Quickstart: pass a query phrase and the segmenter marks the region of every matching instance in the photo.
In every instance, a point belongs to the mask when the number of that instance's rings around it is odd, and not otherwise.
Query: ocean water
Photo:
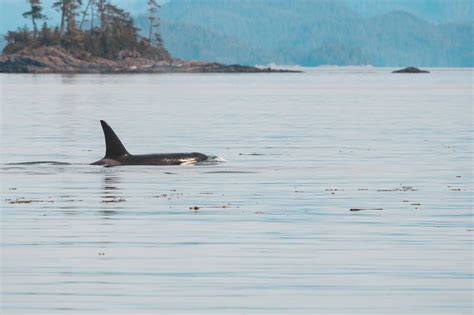
[[[1,295],[0,314],[471,314],[473,310],[473,69],[432,69],[432,74],[390,74],[391,69],[363,68],[321,68],[294,74],[46,75],[1,74]],[[104,167],[87,165],[103,156],[105,147],[99,119],[109,122],[131,153],[199,152],[220,157],[226,161],[209,165]],[[37,161],[54,161],[63,163],[17,164]]]

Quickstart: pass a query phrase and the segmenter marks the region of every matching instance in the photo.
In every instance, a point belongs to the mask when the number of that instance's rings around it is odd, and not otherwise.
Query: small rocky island
[[[420,68],[412,67],[406,67],[406,68],[398,70],[393,71],[392,73],[430,73],[429,71],[418,69]]]
[[[175,58],[157,59],[138,56],[123,50],[124,57],[120,58],[109,59],[92,56],[82,57],[70,52],[59,46],[47,46],[33,49],[27,48],[21,50],[17,52],[0,56],[0,73],[116,73],[230,73],[248,73],[271,72],[297,72],[288,70],[277,70],[269,68],[259,68],[251,66],[233,65],[226,65],[218,63],[211,63],[200,61],[188,61]]]
[[[38,21],[48,19],[42,12],[41,0],[30,0],[31,10],[23,13],[24,17],[31,19],[33,29],[23,28],[13,31],[9,31],[5,37],[7,43],[0,57],[0,73],[173,73],[177,72],[196,73],[248,73],[271,72],[298,72],[238,65],[228,65],[198,61],[187,61],[172,57],[163,44],[162,35],[158,32],[159,24],[158,11],[160,7],[155,0],[148,0],[149,29],[145,32],[149,35],[145,38],[135,26],[130,14],[119,8],[109,0],[80,1],[76,0],[64,0],[56,1],[54,6],[60,14],[60,25],[51,29],[46,22],[38,29]]]

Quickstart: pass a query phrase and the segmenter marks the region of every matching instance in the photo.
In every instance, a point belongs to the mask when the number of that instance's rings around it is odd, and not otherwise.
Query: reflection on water
[[[127,200],[122,195],[120,188],[120,177],[116,174],[111,174],[107,172],[104,172],[103,176],[103,187],[102,191],[103,191],[102,199],[103,209],[99,212],[107,217],[113,215],[117,213],[117,211],[113,210],[116,206],[112,206],[112,210],[109,204],[114,203],[124,202]]]
[[[120,177],[116,174],[110,175],[112,174],[104,173],[103,186],[103,193],[104,191],[103,199],[111,197],[115,198],[116,196],[113,195],[118,194],[120,193],[119,183],[120,185]]]
[[[2,314],[151,314],[164,313],[369,314],[470,314],[472,310],[472,119],[472,74],[470,70],[433,70],[429,76],[391,76],[386,69],[373,69],[369,71],[321,70],[302,74],[59,76],[2,75],[1,234]],[[131,153],[201,152],[223,158],[228,162],[193,166],[138,166],[105,168],[87,165],[103,156],[104,146],[99,119],[109,120]]]

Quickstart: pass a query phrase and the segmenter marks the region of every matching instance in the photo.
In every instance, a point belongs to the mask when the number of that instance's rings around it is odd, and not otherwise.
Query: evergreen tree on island
[[[36,21],[39,20],[46,19],[46,16],[42,14],[42,12],[43,8],[42,8],[40,0],[28,0],[29,4],[30,4],[31,10],[23,13],[23,17],[27,17],[30,16],[32,20],[33,30],[33,36],[36,37],[37,35],[38,30]]]
[[[59,32],[62,36],[66,25],[66,30],[69,32],[74,32],[76,27],[76,22],[75,18],[78,14],[77,10],[82,4],[82,0],[60,0],[53,3],[53,7],[59,12],[61,13],[61,19]],[[38,1],[40,0],[35,0]]]
[[[157,14],[161,6],[157,4],[156,0],[148,0],[148,8],[149,14],[148,18],[150,22],[148,39],[150,43],[152,42],[152,38],[153,30],[159,27],[160,25],[159,18]],[[155,39],[156,43],[158,46],[162,45],[162,40],[161,36],[159,32],[155,32]]]

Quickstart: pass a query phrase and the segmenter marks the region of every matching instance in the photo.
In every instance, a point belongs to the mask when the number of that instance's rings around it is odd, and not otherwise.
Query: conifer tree
[[[66,6],[67,0],[61,0],[54,2],[52,7],[61,13],[60,25],[59,32],[61,36],[64,30],[65,20],[65,16]]]
[[[148,16],[148,20],[150,20],[150,27],[148,33],[148,40],[151,44],[152,33],[153,35],[153,29],[160,27],[160,23],[158,15],[158,10],[162,7],[155,1],[157,0],[148,0],[148,10],[149,14]],[[161,46],[161,37],[159,33],[156,33],[155,36],[157,42],[157,46]]]
[[[29,16],[30,16],[32,20],[33,30],[33,36],[36,37],[38,32],[37,24],[36,21],[39,20],[46,19],[46,16],[42,14],[42,10],[41,1],[39,0],[27,0],[27,1],[30,5],[30,11],[24,12],[23,15],[25,18]]]
[[[107,27],[107,16],[106,12],[107,0],[97,0],[96,7],[97,5],[97,10],[100,21],[100,28],[101,32],[105,32]]]
[[[68,33],[74,33],[77,29],[76,25],[76,21],[75,19],[78,14],[77,10],[78,10],[82,3],[82,0],[60,0],[53,3],[53,8],[61,12],[60,32],[61,36],[66,28]]]
[[[93,12],[94,0],[88,0],[87,3],[87,4],[83,12],[83,15],[79,26],[79,30],[82,30],[82,27],[84,22],[86,18],[89,13],[88,14],[89,7],[91,10],[91,27],[92,29],[93,21]]]

